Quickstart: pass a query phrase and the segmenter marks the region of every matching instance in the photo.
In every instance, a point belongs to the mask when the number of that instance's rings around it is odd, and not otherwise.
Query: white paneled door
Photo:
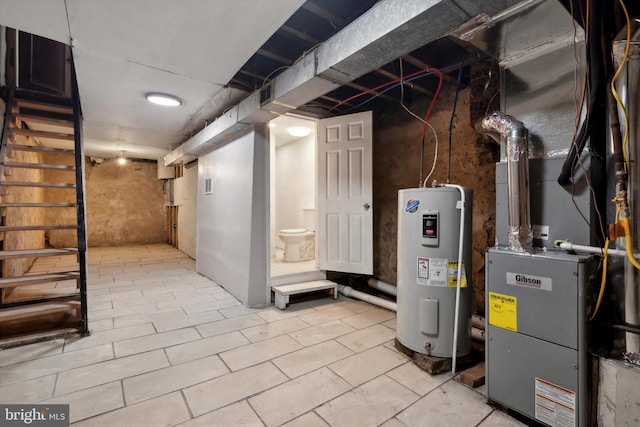
[[[318,202],[317,206],[318,222],[317,226],[318,266],[323,270],[368,274],[373,274],[372,256],[372,116],[371,111],[325,119],[319,122],[318,135]]]

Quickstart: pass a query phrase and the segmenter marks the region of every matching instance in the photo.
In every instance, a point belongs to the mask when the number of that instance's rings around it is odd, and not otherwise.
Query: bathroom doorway
[[[279,117],[269,122],[270,148],[270,258],[271,284],[276,285],[325,278],[324,272],[320,272],[317,267],[316,222],[315,212],[316,202],[316,121],[289,115]]]

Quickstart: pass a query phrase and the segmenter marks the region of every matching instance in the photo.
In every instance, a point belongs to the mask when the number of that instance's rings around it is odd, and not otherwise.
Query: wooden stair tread
[[[16,277],[0,278],[0,288],[22,286],[53,282],[69,280],[75,280],[79,278],[79,271],[71,271],[73,272],[57,273],[53,274],[31,275]]]
[[[5,308],[0,309],[0,321],[14,320],[37,316],[41,316],[46,314],[59,313],[79,309],[80,305],[80,301],[67,301],[63,302],[48,302],[25,305]]]
[[[20,250],[0,251],[0,259],[22,258],[37,257],[55,256],[66,255],[73,255],[78,253],[78,248],[62,248],[60,249],[40,249]]]
[[[21,120],[27,122],[31,122],[35,123],[46,124],[62,127],[73,128],[74,124],[72,120],[59,119],[36,115],[30,114],[19,113],[15,113],[11,116],[17,120]]]
[[[80,332],[79,327],[71,328],[65,327],[63,328],[29,333],[25,335],[21,335],[0,339],[0,350],[37,343],[44,341],[76,335]]]
[[[2,164],[7,167],[23,168],[40,169],[44,169],[64,171],[75,171],[75,166],[67,165],[52,164],[38,163],[30,163],[20,162],[6,161]]]
[[[58,105],[42,102],[24,99],[15,99],[15,103],[18,107],[22,108],[26,108],[32,110],[38,110],[46,112],[52,112],[64,114],[73,114],[73,108],[65,106]]]
[[[62,133],[58,132],[44,131],[16,128],[11,128],[11,132],[15,135],[21,135],[49,139],[66,140],[73,141],[75,138],[73,134]]]
[[[60,188],[76,188],[76,184],[64,183],[37,182],[19,181],[0,181],[0,186],[5,186],[28,187],[39,187]]]
[[[49,202],[45,203],[27,202],[0,202],[0,208],[5,207],[27,207],[31,208],[31,207],[35,208],[46,207],[60,207],[64,208],[71,207],[75,207],[78,205],[75,203],[57,203]]]
[[[76,152],[72,149],[66,149],[58,148],[43,146],[38,146],[15,144],[7,144],[7,148],[15,150],[25,151],[40,152],[46,152],[58,154],[73,154]]]
[[[77,224],[52,224],[50,225],[28,225],[6,226],[0,226],[0,231],[20,231],[43,230],[58,230],[73,229],[77,229]]]

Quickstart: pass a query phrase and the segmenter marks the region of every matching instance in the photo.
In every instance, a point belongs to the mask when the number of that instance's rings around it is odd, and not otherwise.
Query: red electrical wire
[[[398,78],[382,84],[370,89],[368,89],[359,93],[339,102],[329,109],[330,112],[342,105],[352,100],[373,92],[393,84],[402,81]],[[408,79],[424,73],[433,71],[440,75],[440,82],[436,94],[436,98],[442,84],[442,73],[437,69],[428,67],[422,70],[415,72],[403,77],[403,79]]]
[[[424,137],[426,133],[427,124],[429,120],[437,99],[439,95],[442,85],[443,81],[443,77],[442,73],[439,69],[433,68],[427,68],[427,70],[435,72],[439,77],[439,81],[438,86],[425,116],[424,122],[422,130],[422,136]]]
[[[424,122],[421,135],[425,136],[428,121],[431,115],[443,83],[443,76],[441,71],[436,68],[429,67],[410,74],[402,78],[397,78],[395,79],[359,93],[339,102],[329,109],[330,112],[342,105],[352,100],[373,92],[406,79],[408,79],[424,73],[435,72],[439,78],[439,82],[436,91],[425,116]]]

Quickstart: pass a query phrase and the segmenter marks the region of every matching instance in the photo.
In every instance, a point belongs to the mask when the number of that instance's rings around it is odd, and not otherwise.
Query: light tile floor
[[[89,249],[89,300],[91,337],[61,339],[0,351],[0,403],[69,403],[73,426],[281,426],[448,426],[519,426],[524,425],[487,405],[484,395],[459,383],[448,374],[429,376],[393,347],[395,313],[355,300],[327,298],[293,304],[284,312],[272,306],[261,309],[246,309],[220,286],[194,272],[195,262],[167,244]],[[38,265],[38,269],[56,268],[56,260],[48,259]]]

